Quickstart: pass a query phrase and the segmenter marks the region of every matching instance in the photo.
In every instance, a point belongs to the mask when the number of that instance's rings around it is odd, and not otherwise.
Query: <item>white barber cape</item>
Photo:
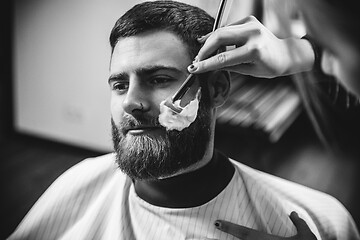
[[[38,240],[67,239],[87,240],[91,239],[128,240],[154,240],[201,239],[205,238],[220,239],[238,239],[215,228],[214,221],[218,219],[225,220],[269,233],[281,236],[291,236],[296,234],[296,230],[288,215],[295,210],[307,223],[318,239],[359,239],[359,234],[352,218],[343,206],[335,199],[328,195],[268,174],[253,169],[235,161],[231,160],[236,169],[231,181],[221,193],[207,203],[197,207],[189,208],[165,208],[151,205],[138,197],[131,180],[117,168],[114,153],[98,157],[85,160],[71,168],[57,179],[41,197],[32,208],[9,239],[34,239]]]

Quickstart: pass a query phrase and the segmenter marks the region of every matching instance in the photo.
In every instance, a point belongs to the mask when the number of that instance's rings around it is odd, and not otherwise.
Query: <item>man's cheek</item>
[[[119,104],[115,103],[112,102],[111,105],[111,115],[115,123],[118,124],[121,122],[122,118],[123,112],[120,107]]]

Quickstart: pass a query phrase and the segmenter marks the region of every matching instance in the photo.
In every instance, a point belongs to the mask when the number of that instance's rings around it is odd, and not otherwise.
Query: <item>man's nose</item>
[[[123,102],[123,108],[125,112],[132,115],[141,114],[149,110],[149,103],[146,96],[147,96],[146,92],[142,89],[141,84],[136,83],[128,85],[130,86],[126,94],[126,96]]]

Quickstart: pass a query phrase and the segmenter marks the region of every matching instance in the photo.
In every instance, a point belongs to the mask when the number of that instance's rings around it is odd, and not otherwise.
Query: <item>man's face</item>
[[[187,68],[191,61],[185,46],[174,34],[167,32],[154,32],[120,39],[115,47],[111,61],[109,82],[111,89],[111,105],[113,141],[119,167],[132,178],[145,180],[156,179],[173,175],[197,162],[203,156],[210,138],[210,107],[200,103],[200,107],[198,117],[195,122],[181,132],[173,131],[168,132],[158,123],[159,109],[160,102],[172,95],[179,87],[188,75]]]

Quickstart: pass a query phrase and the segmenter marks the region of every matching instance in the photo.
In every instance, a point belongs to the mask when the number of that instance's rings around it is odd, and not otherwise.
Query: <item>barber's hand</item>
[[[296,212],[292,212],[290,215],[290,218],[294,224],[297,230],[297,235],[290,237],[281,237],[265,233],[252,229],[225,221],[219,220],[216,221],[217,228],[222,231],[230,234],[242,240],[316,240],[316,236],[312,233],[310,229],[304,220],[300,218]]]
[[[223,27],[198,39],[199,42],[204,43],[197,56],[193,64],[188,67],[189,73],[200,73],[215,70],[222,69],[237,73],[259,77],[271,78],[291,74],[296,72],[305,71],[312,69],[314,60],[314,54],[311,45],[305,40],[297,38],[279,39],[252,15],[228,26]],[[236,46],[230,50],[211,56],[215,51],[226,46]]]

